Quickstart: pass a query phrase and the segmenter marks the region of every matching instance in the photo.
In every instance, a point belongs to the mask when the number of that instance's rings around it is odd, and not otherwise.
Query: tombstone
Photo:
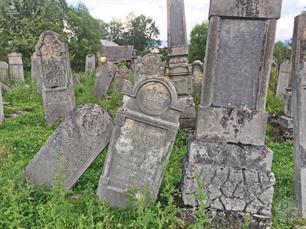
[[[31,58],[31,79],[36,82],[37,88],[37,89],[40,93],[42,90],[42,78],[43,72],[42,74],[41,58],[39,57],[34,53]]]
[[[207,51],[207,58],[205,62],[205,76],[202,89],[201,102],[198,113],[195,139],[190,139],[188,152],[184,164],[184,175],[182,185],[182,194],[185,205],[196,206],[198,202],[196,196],[199,179],[205,184],[203,191],[207,198],[209,209],[214,215],[213,220],[220,228],[242,228],[243,215],[252,215],[252,228],[266,228],[271,226],[271,210],[274,191],[275,179],[271,170],[273,154],[264,144],[268,114],[265,110],[276,28],[276,23],[281,11],[281,0],[254,0],[248,1],[228,0],[225,5],[223,0],[211,0],[210,5]]]
[[[0,63],[0,82],[5,84],[9,84],[9,80],[8,69],[9,68],[7,63],[2,61]]]
[[[204,70],[203,71],[204,65],[201,61],[197,60],[192,63],[192,73],[193,79],[192,77],[193,92],[199,95],[201,94],[202,84],[203,78],[204,78],[203,74]]]
[[[189,101],[183,114],[181,117],[181,123],[182,127],[187,128],[194,128],[195,126],[196,112],[195,105],[193,101],[192,92],[192,74],[189,70],[188,57],[188,45],[186,23],[185,15],[184,0],[167,0],[168,27],[168,38],[169,58],[170,56],[168,73],[169,77],[175,85],[179,98],[187,97]]]
[[[153,199],[156,199],[163,177],[164,171],[168,161],[175,139],[178,130],[180,114],[184,110],[185,104],[184,99],[178,100],[175,88],[169,80],[163,77],[144,76],[132,86],[127,82],[125,88],[124,104],[118,112],[112,137],[102,175],[99,184],[97,192],[99,199],[107,201],[112,208],[124,207],[128,203],[127,190],[140,191],[137,195],[147,191],[151,194]]]
[[[137,75],[137,80],[144,76],[155,75],[161,76],[162,74],[161,69],[162,65],[162,61],[160,57],[158,55],[154,54],[148,54],[142,58],[141,66],[139,71]]]
[[[117,66],[112,63],[105,63],[97,68],[96,73],[96,80],[94,90],[94,96],[98,98],[102,98],[107,97],[107,93],[113,80],[115,75],[117,71]]]
[[[285,95],[286,93],[286,89],[287,89],[289,85],[289,81],[291,69],[291,65],[289,60],[286,61],[280,65],[280,69],[278,78],[276,94],[276,97],[280,99],[284,100]]]
[[[45,144],[30,162],[25,171],[25,175],[28,179],[30,183],[37,187],[43,186],[48,188],[59,184],[58,178],[64,177],[64,187],[68,189],[74,186],[80,177],[109,143],[113,127],[113,122],[111,117],[108,112],[98,105],[88,104],[76,107],[65,119],[55,131]]]
[[[95,71],[95,56],[91,54],[90,54],[86,56],[86,61],[85,72],[88,73],[86,72],[91,72]]]
[[[24,77],[24,72],[22,59],[22,55],[18,53],[14,52],[10,54],[8,54],[9,66],[10,77],[12,82],[15,83],[23,83],[25,82]]]
[[[41,60],[41,64],[43,73],[42,78],[42,91],[44,110],[46,119],[49,126],[53,124],[57,121],[64,118],[75,106],[75,99],[73,85],[73,78],[70,66],[69,54],[68,47],[65,43],[61,41],[58,34],[54,32],[50,31],[46,31],[41,34],[38,44],[37,44],[35,53]]]
[[[117,91],[122,92],[124,84],[126,80],[129,80],[130,71],[129,70],[126,66],[120,66],[118,69],[117,73],[116,73],[114,82],[114,86]]]
[[[2,88],[0,85],[0,124],[2,124],[4,120],[4,110],[3,105],[2,92]]]
[[[291,84],[293,93],[292,95],[293,121],[294,126],[293,131],[294,140],[295,162],[295,182],[296,200],[297,208],[302,217],[306,219],[306,101],[306,33],[306,12],[304,12],[295,18],[295,22],[293,38],[292,59],[292,80]]]

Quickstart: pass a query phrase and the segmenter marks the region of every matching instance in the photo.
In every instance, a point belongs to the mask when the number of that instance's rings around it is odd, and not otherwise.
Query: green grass
[[[119,210],[112,210],[104,203],[98,202],[95,194],[106,154],[105,149],[81,178],[73,189],[67,192],[61,187],[53,188],[49,193],[42,190],[34,191],[32,187],[28,185],[22,174],[25,167],[53,132],[57,125],[50,128],[46,125],[43,113],[41,96],[37,93],[34,85],[29,86],[23,85],[14,87],[4,94],[4,101],[9,102],[11,106],[5,106],[6,121],[0,128],[0,228],[110,228],[201,228],[201,223],[207,223],[206,216],[195,210],[194,214],[202,218],[194,225],[186,225],[179,216],[181,211],[175,198],[182,176],[182,160],[187,152],[187,140],[183,132],[179,131],[165,175],[157,202],[150,201],[145,205],[141,199],[138,203],[137,208],[130,208]],[[303,224],[297,217],[294,206],[293,149],[292,142],[276,143],[272,135],[268,133],[267,144],[274,152],[274,163],[273,168],[277,181],[273,207],[274,222],[274,228],[289,228],[298,223]],[[110,112],[113,118],[121,104],[122,95],[113,90],[109,91],[112,98],[99,100],[92,96],[92,91],[94,84],[94,75],[81,75],[80,84],[75,87],[77,104],[92,103],[100,104]]]

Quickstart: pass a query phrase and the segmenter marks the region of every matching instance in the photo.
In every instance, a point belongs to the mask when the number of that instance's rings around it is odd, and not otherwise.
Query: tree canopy
[[[192,62],[196,60],[201,60],[202,62],[205,56],[206,46],[208,30],[208,24],[207,22],[203,22],[203,23],[197,25],[192,29],[190,37],[189,52],[189,61]]]
[[[280,41],[276,43],[274,49],[274,56],[277,60],[279,65],[285,61],[289,59],[290,59],[291,55],[291,51],[290,47],[286,46],[283,42]]]

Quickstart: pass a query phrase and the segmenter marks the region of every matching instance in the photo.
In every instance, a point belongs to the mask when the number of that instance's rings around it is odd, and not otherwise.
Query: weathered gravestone
[[[42,90],[44,109],[45,114],[48,125],[51,125],[55,122],[65,117],[75,106],[75,99],[73,87],[73,77],[71,71],[70,64],[68,47],[65,43],[61,41],[58,34],[51,31],[47,31],[41,34],[38,44],[37,44],[35,53],[41,60],[41,65],[43,74],[42,77]]]
[[[3,105],[2,92],[1,85],[0,87],[0,124],[2,124],[4,120],[4,112]]]
[[[155,77],[144,77],[137,81],[132,89],[131,85],[126,85],[124,104],[122,108],[118,112],[112,137],[103,171],[98,188],[97,194],[100,199],[108,201],[111,207],[124,207],[128,202],[127,192],[129,189],[133,191],[137,190],[141,193],[147,191],[156,199],[163,177],[164,171],[168,161],[178,129],[180,115],[185,106],[185,99],[178,100],[175,88],[167,78]]]
[[[169,76],[175,85],[179,98],[186,97],[188,98],[185,110],[181,117],[181,123],[184,128],[194,128],[195,126],[196,111],[195,106],[192,95],[192,74],[189,70],[188,57],[188,45],[186,23],[185,15],[184,0],[167,0],[168,26],[168,38],[169,58],[170,56],[169,65]]]
[[[85,72],[91,72],[95,71],[95,56],[91,54],[90,54],[86,56],[86,59]]]
[[[287,89],[289,85],[289,80],[291,71],[291,64],[289,60],[286,61],[280,65],[280,67],[278,79],[277,84],[276,97],[280,99],[284,99],[286,93],[286,89]]]
[[[201,61],[197,60],[192,63],[192,73],[193,79],[192,77],[193,92],[194,92],[198,95],[202,94],[201,93],[202,87],[202,83],[204,76],[204,65]]]
[[[293,71],[292,72],[292,84],[293,94],[292,98],[293,108],[294,138],[295,146],[294,148],[295,152],[295,177],[296,199],[297,207],[301,215],[306,219],[306,12],[305,12],[295,18],[295,22],[292,51],[293,51],[292,58],[293,65],[292,66]]]
[[[12,82],[15,83],[24,83],[24,72],[22,59],[22,55],[18,53],[14,52],[10,54],[8,54],[9,66],[10,77]]]
[[[126,80],[129,80],[130,71],[129,70],[126,66],[120,66],[118,69],[118,70],[115,76],[114,85],[115,89],[120,92],[123,90],[123,87]]]
[[[117,71],[117,68],[115,64],[107,62],[107,63],[104,64],[98,67],[96,71],[96,80],[94,90],[94,96],[97,96],[95,97],[100,98],[107,97],[107,93],[113,80],[115,75]]]
[[[137,75],[137,80],[141,79],[141,77],[146,76],[154,75],[161,76],[162,74],[161,69],[162,65],[162,61],[160,57],[158,55],[154,54],[148,54],[141,59],[142,60],[139,71]]]
[[[268,84],[271,66],[277,18],[280,18],[281,6],[281,0],[252,0],[248,1],[228,0],[225,5],[223,0],[211,0],[210,5],[208,40],[207,47],[207,59],[205,63],[205,75],[197,120],[196,139],[190,140],[188,153],[184,165],[184,177],[182,187],[183,200],[186,205],[196,206],[198,203],[195,195],[198,188],[198,179],[204,182],[205,186],[204,191],[208,201],[209,209],[215,213],[214,220],[218,228],[241,228],[244,215],[248,214],[252,215],[252,224],[254,228],[267,228],[271,223],[271,209],[274,190],[275,179],[271,170],[273,153],[264,145],[266,128],[268,115],[265,111]]]
[[[31,58],[31,79],[34,81],[36,81],[37,89],[40,93],[42,90],[42,78],[43,72],[42,74],[41,58],[39,57],[34,53]]]
[[[8,67],[8,64],[5,62],[1,61],[0,64],[0,82],[8,85],[9,83]]]
[[[25,174],[31,184],[38,186],[50,187],[55,185],[59,185],[59,178],[64,177],[64,186],[68,189],[72,187],[91,164],[106,146],[109,142],[113,127],[113,122],[108,112],[98,105],[87,104],[76,107],[65,119],[52,135],[47,142],[35,156],[26,168]]]

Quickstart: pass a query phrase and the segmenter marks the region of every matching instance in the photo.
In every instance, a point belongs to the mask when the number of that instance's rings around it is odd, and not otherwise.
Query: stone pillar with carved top
[[[188,61],[188,45],[186,23],[185,15],[184,0],[167,0],[168,26],[168,38],[169,58],[170,56],[168,74],[170,78],[176,87],[177,93],[180,98],[184,97],[187,98],[187,102],[185,110],[181,117],[181,123],[184,128],[195,128],[196,110],[192,95],[192,72],[190,72]]]
[[[272,60],[277,20],[280,16],[282,1],[278,0],[267,1],[263,0],[228,0],[225,5],[223,0],[211,0],[210,5],[208,38],[204,71],[205,78],[202,88],[201,102],[197,116],[196,137],[189,142],[188,154],[184,162],[184,176],[182,184],[183,201],[187,205],[196,206],[198,202],[195,195],[198,189],[198,184],[203,182],[205,186],[203,190],[208,200],[209,210],[213,212],[216,228],[240,228],[243,220],[243,215],[251,214],[253,228],[266,228],[270,226],[272,216],[271,211],[275,180],[274,176],[271,170],[273,154],[264,144],[268,114],[265,110],[268,86]]]

